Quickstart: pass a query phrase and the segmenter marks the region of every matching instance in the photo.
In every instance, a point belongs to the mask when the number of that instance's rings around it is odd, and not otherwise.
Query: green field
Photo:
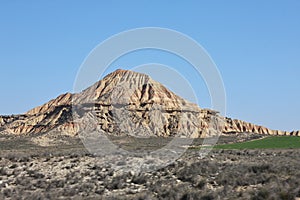
[[[214,146],[214,148],[219,149],[287,149],[300,148],[300,137],[286,136],[271,136],[262,139],[244,142],[231,144],[218,145]]]

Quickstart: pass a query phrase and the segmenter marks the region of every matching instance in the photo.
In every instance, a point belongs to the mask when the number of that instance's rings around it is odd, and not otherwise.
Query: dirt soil
[[[122,166],[129,164],[130,160],[119,155],[113,155],[114,163],[106,156],[100,157],[89,153],[82,144],[80,139],[68,138],[61,138],[65,141],[64,145],[39,146],[32,137],[16,137],[0,136],[0,199],[204,199],[294,199],[300,196],[300,150],[213,150],[205,157],[199,156],[198,150],[189,149],[179,158],[169,165],[154,171],[140,172],[123,170]],[[113,142],[128,150],[151,150],[159,148],[168,143],[171,139],[154,138],[146,139],[124,138],[110,138]],[[218,143],[223,144],[260,138],[256,136],[233,136],[221,137]],[[194,145],[198,145],[203,141],[199,139],[194,141]]]

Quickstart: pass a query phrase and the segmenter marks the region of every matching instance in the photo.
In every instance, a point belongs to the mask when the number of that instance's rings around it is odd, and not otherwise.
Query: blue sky
[[[224,82],[227,98],[227,116],[267,126],[274,129],[292,130],[300,128],[300,86],[299,82],[300,66],[300,1],[294,1],[183,1],[94,1],[15,1],[3,0],[0,4],[0,68],[1,99],[0,114],[22,113],[36,106],[42,104],[64,92],[72,91],[77,72],[84,59],[94,47],[104,40],[113,35],[126,30],[141,27],[162,27],[176,30],[193,38],[206,49],[218,67]],[[178,69],[185,64],[176,58],[154,52],[149,51],[142,53],[138,53],[116,61],[113,67],[130,68],[144,63],[155,62],[170,65],[176,65]],[[197,95],[200,107],[210,107],[209,96],[202,79],[197,83],[194,79],[192,83],[199,90],[204,90]]]

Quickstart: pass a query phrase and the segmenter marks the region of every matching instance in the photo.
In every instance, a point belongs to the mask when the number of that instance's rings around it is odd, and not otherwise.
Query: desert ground
[[[80,139],[66,137],[60,139],[68,143],[49,146],[39,146],[31,136],[16,137],[8,136],[0,136],[0,199],[175,199],[260,199],[295,199],[300,196],[300,149],[243,149],[237,150],[213,149],[206,157],[200,157],[198,148],[190,148],[179,158],[174,162],[157,170],[141,172],[122,170],[122,166],[126,166],[130,161],[123,157],[116,155],[116,162],[111,163],[106,156],[93,155],[86,150]],[[159,148],[157,144],[163,145],[169,142],[169,139],[157,138],[146,139],[122,138],[110,138],[116,143],[122,144],[122,148],[132,151],[137,150]],[[218,143],[221,144],[260,139],[262,136],[250,135],[231,136],[220,136]],[[200,145],[202,140],[197,138],[192,146]]]

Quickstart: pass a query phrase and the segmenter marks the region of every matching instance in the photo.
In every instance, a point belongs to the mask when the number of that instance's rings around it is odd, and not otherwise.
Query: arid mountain
[[[278,135],[300,135],[300,131],[288,132],[273,130],[239,120],[235,120],[221,116],[215,111],[207,109],[201,109],[195,104],[189,102],[178,96],[159,83],[153,80],[148,75],[126,70],[118,70],[109,74],[101,80],[90,87],[79,93],[74,94],[68,93],[61,95],[45,104],[35,108],[22,115],[4,116],[0,116],[0,132],[7,134],[35,134],[53,131],[69,135],[77,135],[82,131],[104,131],[108,134],[117,135],[130,135],[143,137],[148,136],[161,136],[166,137],[171,136],[190,137],[195,138],[200,137],[204,137],[221,133],[226,134],[231,133],[250,132],[259,134]]]

